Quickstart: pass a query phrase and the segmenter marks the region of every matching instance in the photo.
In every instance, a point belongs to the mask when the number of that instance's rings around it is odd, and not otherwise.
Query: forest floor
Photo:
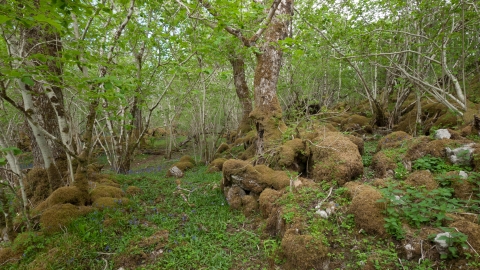
[[[394,227],[389,231],[394,237],[387,237],[365,232],[357,227],[349,208],[352,202],[347,188],[323,181],[314,187],[305,187],[293,192],[287,190],[276,203],[282,207],[282,220],[288,225],[299,219],[306,225],[304,234],[309,236],[302,242],[289,242],[269,230],[267,221],[258,211],[247,216],[241,211],[231,209],[220,187],[222,176],[221,172],[207,173],[207,167],[199,165],[186,172],[183,178],[166,177],[167,170],[183,154],[178,153],[176,158],[169,160],[160,155],[138,155],[132,164],[132,169],[128,175],[114,175],[106,166],[103,172],[109,175],[128,195],[129,203],[118,207],[107,207],[102,210],[97,209],[76,220],[57,233],[28,232],[19,234],[12,247],[11,259],[0,265],[1,269],[263,269],[271,270],[288,269],[456,269],[451,256],[442,260],[428,256],[433,253],[436,246],[423,241],[420,259],[407,260],[402,248],[405,243],[395,238]],[[365,141],[363,156],[364,174],[353,182],[361,185],[375,182],[374,172],[371,167],[373,155],[377,152],[378,136],[373,140]],[[328,246],[328,254],[324,254],[321,264],[314,267],[301,267],[303,258],[309,259],[314,255],[310,245],[318,245],[312,249],[322,253]],[[315,206],[321,202],[333,202],[336,210],[327,218],[320,217]],[[478,254],[474,259],[463,262],[465,269],[479,269]],[[433,169],[435,159],[427,157],[425,165]],[[405,179],[404,171],[396,170],[394,178]],[[395,185],[388,189],[388,184],[385,192],[394,191]],[[416,230],[411,236],[421,234],[421,230]],[[426,227],[433,229],[433,225],[429,223]],[[420,192],[409,196],[421,196]],[[295,253],[293,259],[287,253]],[[436,205],[437,200],[428,202]],[[416,213],[423,216],[428,213]]]

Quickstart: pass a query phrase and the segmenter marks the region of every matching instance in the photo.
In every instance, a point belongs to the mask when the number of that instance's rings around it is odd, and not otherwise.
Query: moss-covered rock
[[[90,191],[91,200],[94,204],[96,200],[103,197],[120,198],[124,197],[125,194],[123,190],[119,188],[115,187],[98,184]]]
[[[78,206],[82,206],[85,205],[89,198],[86,198],[84,193],[80,191],[77,187],[73,186],[69,186],[67,187],[63,187],[59,188],[52,193],[45,201],[39,204],[36,208],[36,210],[41,211],[46,209],[54,205],[61,204],[65,204],[67,203]]]
[[[43,212],[40,218],[40,225],[43,231],[47,233],[51,233],[61,231],[61,228],[68,226],[73,220],[79,217],[87,214],[93,210],[91,207],[81,206],[77,206],[67,203],[69,204],[58,204],[48,208]]]
[[[328,132],[314,139],[309,147],[311,152],[311,156],[309,162],[309,170],[311,177],[315,182],[326,181],[337,181],[337,183],[341,185],[357,177],[363,173],[363,163],[357,146],[349,139],[340,132]]]
[[[218,172],[222,171],[224,162],[228,160],[224,158],[218,158],[214,160],[208,165],[208,167],[207,171],[210,172]]]
[[[379,151],[383,149],[392,148],[397,148],[402,145],[406,144],[406,142],[413,138],[412,137],[412,136],[402,131],[397,131],[391,133],[379,140],[378,144],[377,145],[377,151]]]
[[[420,171],[416,171],[409,175],[405,181],[406,184],[415,187],[419,187],[423,186],[428,190],[433,190],[437,188],[438,188],[438,184],[435,180],[432,173],[430,171],[426,170],[422,170]]]
[[[378,202],[378,200],[382,199],[382,194],[377,190],[370,186],[364,185],[360,186],[350,185],[344,185],[348,189],[355,189],[356,192],[350,191],[355,195],[354,196],[347,212],[354,215],[355,224],[359,228],[370,234],[378,235],[384,238],[387,234],[384,226],[385,224],[385,216],[383,212],[386,206],[382,203]]]
[[[94,207],[100,209],[110,208],[109,209],[121,208],[129,204],[130,200],[127,198],[120,197],[120,198],[105,197],[101,197],[94,201],[95,202],[91,205]]]
[[[286,259],[285,269],[322,269],[324,261],[328,260],[328,256],[329,248],[324,245],[321,240],[311,235],[299,235],[295,229],[291,229],[286,231],[281,243],[283,254]]]

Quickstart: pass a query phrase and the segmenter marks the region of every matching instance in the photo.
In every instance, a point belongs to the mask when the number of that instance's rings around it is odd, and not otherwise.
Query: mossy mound
[[[327,132],[338,132],[338,130],[335,126],[330,123],[321,123],[315,124],[315,123],[305,128],[299,128],[300,135],[300,139],[301,138],[305,140],[312,140],[321,135]]]
[[[305,171],[307,160],[308,162],[308,156],[310,155],[309,148],[306,141],[296,138],[297,139],[290,140],[286,142],[278,148],[277,154],[276,154],[272,163],[276,169],[284,168],[292,171],[301,172]]]
[[[346,135],[348,139],[354,143],[357,147],[360,154],[363,155],[364,153],[364,140],[361,138],[357,136],[351,135]]]
[[[269,187],[279,190],[290,185],[290,178],[285,171],[276,171],[264,165],[252,166],[249,162],[238,160],[227,160],[223,166],[223,175],[222,186],[224,189],[234,186],[238,186],[249,193],[252,192],[258,195],[266,188]]]
[[[21,256],[22,256],[22,252],[17,252],[12,249],[8,247],[4,247],[6,248],[0,248],[0,266],[5,264],[8,262],[17,261],[15,260],[20,260]]]
[[[194,165],[196,164],[195,160],[190,156],[188,155],[184,155],[186,156],[182,156],[179,160],[179,163],[184,162],[188,162]]]
[[[99,198],[106,197],[119,198],[124,197],[125,194],[123,190],[119,188],[100,184],[98,184],[90,191],[91,200],[94,204]]]
[[[468,236],[467,242],[470,244],[469,249],[463,251],[471,254],[475,252],[471,249],[473,248],[476,251],[480,250],[480,225],[468,221],[462,220],[461,221],[457,221],[449,225],[451,226],[448,227],[455,228],[462,233]]]
[[[364,116],[360,115],[351,115],[343,121],[342,122],[342,131],[347,132],[354,132],[358,134],[372,133],[373,129],[370,125],[370,119]]]
[[[258,210],[258,204],[257,200],[254,196],[248,195],[244,195],[246,196],[241,197],[241,201],[243,208],[243,212],[246,217],[247,217],[257,212]]]
[[[27,197],[31,202],[34,206],[40,202],[43,201],[50,195],[50,191],[47,172],[44,168],[34,167],[27,173],[26,177],[26,181],[24,181],[25,185],[25,189]]]
[[[240,187],[235,185],[235,186],[225,188],[225,196],[228,203],[231,208],[237,210],[241,208],[242,206],[242,197],[246,195],[245,191],[241,188]]]
[[[223,165],[227,159],[223,158],[218,158],[214,160],[208,165],[208,167],[207,171],[210,172],[217,172],[222,171],[223,167]]]
[[[446,174],[446,178],[451,182],[451,187],[453,188],[454,192],[454,196],[459,199],[467,200],[471,199],[475,199],[477,198],[475,190],[476,186],[472,181],[468,181],[468,180],[463,178],[457,171],[453,171]]]
[[[323,269],[324,267],[323,263],[328,260],[328,255],[329,249],[323,244],[321,240],[310,235],[299,235],[294,228],[286,231],[281,243],[282,251],[283,255],[286,259],[285,269]]]
[[[183,177],[185,171],[186,171],[193,168],[195,166],[194,162],[188,161],[189,159],[187,155],[186,157],[183,157],[182,156],[183,160],[182,159],[178,162],[174,163],[169,169],[167,172],[166,176],[169,177],[174,176],[178,178]]]
[[[412,136],[402,131],[397,131],[391,133],[379,140],[377,147],[377,151],[379,151],[383,149],[392,148],[397,148],[402,145],[404,144],[411,139],[412,139]]]
[[[423,186],[428,190],[433,190],[437,188],[438,188],[438,184],[434,179],[433,175],[430,171],[424,170],[420,170],[422,171],[416,171],[409,175],[405,181],[405,183],[411,186],[415,187],[419,187]]]
[[[290,185],[290,181],[291,179],[287,172],[285,171],[277,171],[270,168],[265,165],[258,165],[253,168],[260,173],[262,177],[261,176],[260,183],[264,183],[268,186],[266,187],[271,187],[277,190],[280,190]]]
[[[41,211],[58,204],[70,204],[78,206],[84,206],[88,202],[88,198],[86,198],[84,193],[80,191],[77,187],[73,186],[69,186],[67,187],[63,187],[59,188],[52,193],[45,201],[39,204],[36,208],[36,210]]]
[[[259,201],[260,211],[261,215],[265,218],[268,218],[276,207],[275,203],[277,199],[281,197],[282,193],[283,192],[279,191],[269,188],[267,188],[260,194]]]
[[[351,180],[357,177],[363,173],[363,166],[362,159],[357,146],[349,139],[340,132],[328,132],[321,136],[320,136],[313,140],[310,146],[311,155],[308,166],[311,177],[315,182],[328,181],[337,181],[338,184],[342,185],[346,182]]]
[[[142,189],[136,186],[129,186],[126,190],[126,194],[130,195],[131,196],[142,194]]]
[[[417,139],[407,151],[405,155],[405,160],[413,161],[424,156],[429,155],[433,157],[442,158],[446,157],[445,147],[455,148],[464,143],[471,142],[468,140],[454,140],[450,139],[432,140],[425,137],[421,137],[425,139]]]
[[[96,199],[92,205],[94,207],[100,209],[106,209],[106,208],[110,209],[121,208],[129,204],[130,200],[127,198],[120,197],[120,198],[105,197],[101,197],[97,199]]]
[[[40,218],[40,225],[44,232],[48,233],[52,233],[60,231],[62,227],[66,227],[71,222],[75,219],[79,217],[87,214],[94,210],[90,207],[80,206],[81,207],[70,204],[57,204],[50,207],[43,212]]]
[[[103,177],[96,181],[100,184],[104,185],[111,186],[119,188],[122,186],[120,184],[111,179]]]
[[[347,212],[354,215],[355,224],[359,228],[370,234],[377,235],[384,237],[388,235],[384,227],[385,223],[385,216],[383,212],[386,206],[382,203],[378,202],[383,196],[379,191],[370,186],[365,185],[361,186],[348,184],[344,186],[348,189],[353,189],[356,191],[350,191],[354,196]]]
[[[222,143],[217,149],[215,153],[215,156],[218,156],[223,153],[229,150],[230,150],[230,146],[228,144],[224,143]]]
[[[226,161],[223,165],[223,174],[222,187],[224,188],[224,192],[226,195],[226,188],[232,187],[234,185],[238,186],[244,190],[252,192],[259,194],[268,186],[260,180],[262,176],[260,172],[254,169],[254,168],[249,162],[240,160],[235,160],[231,159]]]

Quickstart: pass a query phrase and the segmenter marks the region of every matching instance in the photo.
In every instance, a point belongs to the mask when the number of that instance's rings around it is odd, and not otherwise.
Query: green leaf
[[[7,162],[6,158],[2,157],[0,157],[0,166],[3,166],[7,164]]]
[[[4,15],[0,15],[0,24],[3,24],[11,20],[12,18],[9,17]]]
[[[0,149],[1,151],[5,152],[12,151],[14,155],[17,155],[23,152],[18,148],[16,147],[6,147],[8,148],[4,148]]]
[[[45,16],[46,15],[41,14],[33,17],[36,21],[41,22],[47,23],[55,28],[59,31],[63,30],[62,29],[62,25],[59,22]]]
[[[26,84],[30,86],[32,86],[36,83],[34,81],[31,77],[27,76],[25,76],[21,78],[21,81]]]

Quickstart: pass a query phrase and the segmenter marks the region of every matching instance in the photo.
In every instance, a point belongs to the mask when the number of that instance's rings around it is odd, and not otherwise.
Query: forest
[[[480,269],[480,2],[473,0],[322,0],[0,0],[0,269]]]

